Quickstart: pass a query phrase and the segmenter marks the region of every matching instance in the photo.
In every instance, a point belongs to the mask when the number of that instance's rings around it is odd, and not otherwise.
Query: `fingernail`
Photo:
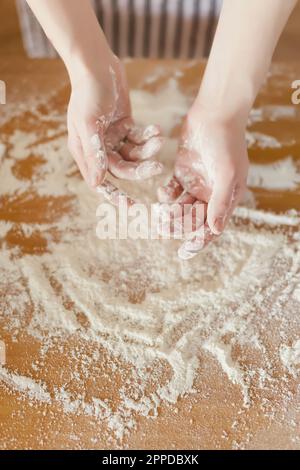
[[[189,260],[193,258],[197,255],[198,252],[192,252],[185,249],[184,244],[178,249],[178,257],[183,260]]]
[[[143,146],[139,147],[138,146],[132,149],[130,153],[130,157],[137,158],[145,160],[152,157],[160,150],[162,142],[162,139],[158,137],[154,137],[146,142]]]
[[[142,163],[136,168],[136,174],[138,178],[143,179],[160,174],[162,172],[163,166],[161,163],[157,162],[151,162],[147,161]]]
[[[122,199],[120,198],[124,198],[126,197],[124,193],[120,191],[119,190],[108,183],[104,186],[100,185],[97,188],[97,192],[103,195],[106,200],[110,202],[117,203]]]
[[[150,139],[151,138],[155,137],[159,135],[159,130],[158,126],[154,125],[148,125],[144,130],[143,135],[143,139],[146,140]]]
[[[193,241],[187,241],[182,244],[178,250],[178,255],[180,259],[186,260],[191,259],[197,255],[200,252],[204,245],[203,241],[197,239]]]
[[[212,231],[215,235],[219,235],[221,234],[223,230],[225,225],[226,217],[225,215],[221,216],[220,216],[215,219],[212,229]]]
[[[194,252],[199,251],[203,248],[204,244],[204,240],[202,239],[196,238],[198,239],[187,241],[184,243],[184,247],[187,251]]]
[[[98,193],[99,193],[106,196],[106,195],[110,195],[112,194],[116,191],[116,187],[114,187],[111,183],[107,182],[103,183],[105,184],[99,185],[98,185],[96,189]]]
[[[159,128],[154,125],[150,125],[145,128],[142,128],[138,126],[134,126],[131,130],[130,133],[135,140],[138,141],[146,141],[151,138],[159,135]]]

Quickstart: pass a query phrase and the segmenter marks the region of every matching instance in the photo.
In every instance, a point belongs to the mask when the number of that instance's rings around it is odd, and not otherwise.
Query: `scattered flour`
[[[1,221],[0,226],[0,238],[4,238],[11,229],[13,226],[13,224],[11,222]]]
[[[210,339],[206,341],[203,345],[204,349],[208,351],[214,356],[215,356],[219,363],[231,382],[240,386],[243,393],[244,405],[249,406],[250,402],[248,385],[245,382],[245,375],[243,371],[238,363],[232,359],[232,349],[231,345],[225,343],[216,338],[211,337]]]
[[[293,226],[297,227],[300,223],[300,219],[297,215],[297,213],[287,214],[276,214],[259,210],[251,209],[243,207],[237,207],[234,212],[234,214],[243,219],[250,220],[257,225],[261,225],[266,224],[270,226],[281,226],[279,225]]]
[[[260,108],[252,108],[249,119],[249,123],[252,124],[263,121],[267,120],[271,121],[286,120],[294,120],[297,116],[298,112],[296,106],[282,105],[267,105]]]
[[[300,227],[298,214],[278,215],[241,207],[235,211],[237,223],[232,222],[225,234],[190,263],[178,259],[175,241],[120,241],[98,240],[95,235],[98,195],[91,192],[75,172],[76,168],[66,150],[63,124],[59,121],[56,134],[51,137],[17,130],[7,138],[10,158],[6,159],[0,168],[1,190],[7,209],[0,222],[2,249],[0,253],[0,292],[6,292],[0,298],[0,326],[15,340],[21,330],[41,344],[40,361],[30,367],[27,375],[8,367],[0,369],[1,382],[29,399],[60,404],[64,413],[89,416],[106,424],[108,434],[120,441],[137,427],[137,416],[156,417],[162,404],[174,404],[181,397],[193,392],[205,364],[221,368],[238,392],[241,410],[251,407],[252,400],[272,381],[277,383],[278,390],[287,386],[276,378],[278,355],[268,350],[266,336],[270,322],[276,319],[282,326],[282,339],[287,341],[291,326],[295,328],[293,312],[299,312],[299,298],[294,296],[291,304],[291,293],[299,283],[299,240],[290,243],[281,225],[293,230]],[[154,122],[161,125],[164,133],[169,134],[186,112],[188,101],[180,92],[175,81],[170,80],[168,86],[155,95],[139,90],[132,91],[134,115],[140,124]],[[71,375],[64,379],[56,372],[56,381],[50,380],[43,363],[55,346],[70,365],[64,373]],[[22,243],[11,246],[9,237],[14,230],[32,241],[37,233],[44,241],[38,253],[27,252]],[[32,154],[44,158],[29,180],[20,179],[15,168]],[[293,371],[300,351],[297,343],[291,348],[284,347],[279,351],[282,365]],[[157,178],[155,182],[147,181],[138,186],[140,193],[150,202],[155,198],[155,186],[164,180],[164,175]],[[265,171],[259,167],[260,176],[254,180],[269,185],[269,176],[285,174],[285,188],[289,177],[282,169],[272,168]],[[177,143],[169,138],[161,157],[170,171]],[[117,397],[115,404],[100,390],[103,380],[107,380]],[[33,217],[35,205],[46,202],[42,216]],[[90,397],[86,395],[91,377],[97,382]],[[75,346],[67,351],[63,349],[65,342],[74,339]],[[255,227],[252,223],[269,226],[264,229]],[[130,191],[131,185],[124,183],[124,189]],[[104,363],[110,370],[103,374]],[[35,372],[43,379],[33,379]],[[28,223],[28,214],[32,215],[33,221]],[[249,222],[246,226],[238,222]]]
[[[298,340],[293,343],[291,347],[285,345],[281,347],[280,351],[280,355],[282,362],[287,369],[295,378],[300,371],[300,340]]]
[[[257,132],[247,132],[246,135],[246,140],[249,148],[256,146],[257,146],[264,149],[267,148],[280,148],[283,146],[282,145],[275,137],[264,134]]]
[[[292,157],[290,156],[271,164],[251,164],[250,166],[248,178],[248,185],[251,187],[262,188],[272,190],[292,190],[298,187],[300,183],[300,174],[296,165]]]
[[[167,67],[160,65],[156,67],[155,68],[151,74],[148,74],[144,81],[144,84],[148,85],[156,82],[160,79],[166,77],[167,73],[168,75],[168,71]]]
[[[160,125],[164,135],[170,135],[170,133],[175,126],[181,122],[189,107],[190,101],[187,97],[180,92],[177,82],[173,77],[168,82],[167,86],[164,87],[154,95],[152,93],[141,90],[132,90],[130,94],[132,101],[136,104],[133,107],[133,114],[136,121],[144,125],[147,125],[152,122]],[[149,103],[150,107],[147,107]]]
[[[19,392],[24,393],[31,399],[47,403],[51,403],[51,398],[49,394],[45,389],[45,385],[38,383],[31,378],[18,375],[9,372],[2,367],[0,367],[0,379]]]

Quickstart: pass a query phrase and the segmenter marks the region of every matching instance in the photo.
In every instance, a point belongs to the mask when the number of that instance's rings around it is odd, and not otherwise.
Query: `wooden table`
[[[251,407],[239,415],[240,425],[235,429],[232,425],[241,399],[239,390],[227,380],[211,357],[202,371],[201,379],[196,380],[194,394],[181,398],[177,405],[163,405],[155,420],[140,416],[137,420],[137,426],[122,443],[107,440],[107,430],[101,420],[83,415],[66,413],[60,404],[54,401],[49,403],[33,402],[24,394],[17,392],[0,380],[0,449],[51,449],[110,448],[116,446],[123,448],[160,449],[176,448],[197,449],[265,448],[300,449],[299,377],[286,376],[286,389],[291,394],[287,408],[280,416],[282,404],[274,391],[264,395],[258,392]],[[17,129],[25,131],[55,129],[55,120],[37,119],[34,111],[38,106],[41,117],[53,112],[61,114],[65,113],[69,90],[66,74],[60,61],[11,61],[7,59],[0,62],[0,78],[7,83],[7,106],[0,107],[1,137],[5,140]],[[50,384],[68,383],[73,365],[68,354],[74,350],[74,338],[70,338],[53,348],[43,361],[43,372],[32,369],[32,364],[39,362],[41,345],[22,328],[13,333],[6,329],[5,302],[9,295],[8,287],[0,286],[0,339],[5,340],[7,359],[6,368],[37,380],[42,378]],[[0,204],[0,220],[8,220],[14,224],[14,228],[1,243],[1,247],[21,247],[24,253],[42,253],[46,248],[45,240],[37,235],[25,239],[19,229],[21,222],[40,220],[47,222],[64,208],[68,211],[68,201],[58,198],[48,218],[49,201],[36,200],[8,206],[1,197]],[[156,91],[179,70],[183,73],[178,79],[179,87],[189,95],[195,94],[205,65],[176,62],[131,61],[126,64],[130,86]],[[265,120],[252,124],[251,130],[272,135],[281,141],[294,142],[277,149],[250,148],[250,160],[257,162],[271,162],[289,155],[300,161],[300,107],[294,120]],[[256,107],[277,104],[291,106],[291,82],[300,78],[300,65],[281,66],[277,65],[257,100]],[[290,191],[269,191],[261,189],[254,190],[258,208],[280,212],[292,209],[300,210],[300,188]],[[117,388],[121,386],[122,377],[115,377],[115,383],[108,381],[111,370],[111,359],[99,367],[96,384],[89,380],[85,381],[85,389],[76,391],[87,394],[95,387],[114,402]],[[270,420],[261,411],[262,398],[275,405],[275,416]],[[145,77],[163,65],[165,72],[150,84],[145,83]],[[93,354],[88,345],[78,344],[78,355]],[[29,162],[19,170],[23,175],[30,174]],[[35,316],[29,306],[24,316]],[[283,371],[278,369],[276,373],[279,381],[283,376]],[[116,359],[117,367],[129,367]],[[40,98],[48,96],[46,104],[40,103]],[[278,334],[274,325],[274,337]]]

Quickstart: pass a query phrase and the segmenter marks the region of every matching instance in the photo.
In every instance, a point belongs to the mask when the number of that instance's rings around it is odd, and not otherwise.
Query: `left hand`
[[[223,122],[211,115],[202,112],[195,106],[190,111],[184,124],[180,139],[179,148],[175,166],[174,176],[166,186],[159,188],[158,197],[160,202],[169,203],[180,202],[181,205],[192,204],[192,211],[201,205],[197,218],[192,214],[194,227],[192,233],[188,234],[188,238],[179,249],[179,256],[184,259],[189,259],[193,257],[211,241],[221,234],[229,218],[245,191],[248,168],[248,158],[245,137],[245,127],[238,121]],[[173,226],[184,226],[184,214],[173,214],[174,220]]]

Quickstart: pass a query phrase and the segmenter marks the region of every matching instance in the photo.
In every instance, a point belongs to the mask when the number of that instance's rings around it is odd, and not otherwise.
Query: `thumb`
[[[90,184],[93,187],[100,185],[104,180],[108,165],[108,160],[106,152],[104,140],[102,132],[97,128],[96,124],[94,125],[87,125],[83,131],[82,139],[82,145],[85,159],[88,171],[88,176]]]
[[[217,178],[214,183],[212,193],[210,199],[208,203],[207,218],[207,222],[212,233],[216,235],[220,235],[224,229],[228,219],[231,215],[236,204],[237,204],[236,191],[237,187],[236,183],[232,181],[224,183],[224,179]]]

